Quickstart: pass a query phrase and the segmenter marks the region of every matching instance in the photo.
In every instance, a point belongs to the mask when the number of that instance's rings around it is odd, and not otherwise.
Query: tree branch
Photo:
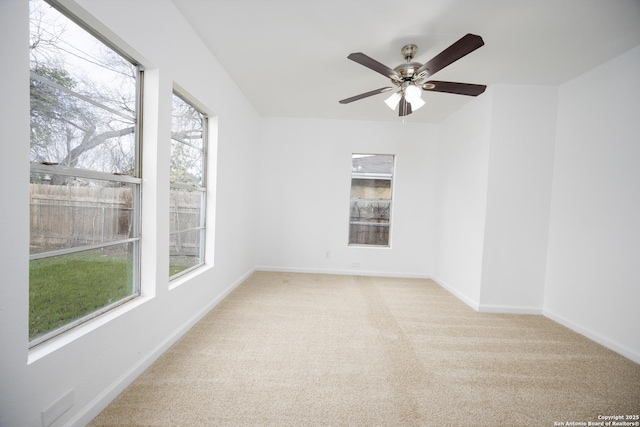
[[[85,134],[81,143],[70,151],[65,158],[61,160],[60,164],[67,164],[74,167],[80,155],[102,144],[106,141],[110,139],[119,137],[134,133],[135,127],[132,126],[124,129],[108,131],[92,137],[95,128],[89,131]]]

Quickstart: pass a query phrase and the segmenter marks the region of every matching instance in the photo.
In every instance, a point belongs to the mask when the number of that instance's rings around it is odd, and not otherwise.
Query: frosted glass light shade
[[[410,102],[412,109],[412,111],[415,111],[425,105],[425,103],[420,97],[417,98]]]
[[[389,107],[390,109],[395,110],[401,99],[401,95],[397,92],[396,92],[386,99],[385,102]]]
[[[406,88],[405,92],[406,96],[408,102],[412,102],[416,99],[420,99],[421,91],[419,88],[414,85],[410,85]]]
[[[425,103],[421,98],[421,89],[415,86],[411,85],[407,87],[405,92],[407,101],[411,104],[411,107],[413,111],[417,110],[422,107]]]

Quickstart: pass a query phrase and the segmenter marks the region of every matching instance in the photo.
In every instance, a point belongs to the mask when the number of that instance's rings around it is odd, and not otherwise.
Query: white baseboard
[[[543,308],[537,308],[517,306],[513,306],[491,305],[481,304],[478,311],[485,313],[508,314],[538,315],[543,315]]]
[[[293,273],[316,274],[345,275],[346,276],[363,276],[386,277],[411,278],[428,279],[432,279],[431,275],[394,272],[385,272],[367,271],[354,268],[354,269],[343,270],[335,269],[321,269],[303,268],[283,267],[261,266],[255,266],[256,271]]]
[[[467,296],[463,294],[445,282],[434,276],[435,277],[431,277],[432,280],[462,301],[470,307],[476,311],[480,311],[480,307],[479,303],[473,300]]]
[[[542,308],[525,307],[519,306],[497,305],[480,304],[462,293],[437,277],[431,277],[435,282],[476,311],[485,313],[508,314],[542,315],[543,311]]]
[[[359,275],[391,277],[418,278],[430,279],[449,292],[476,311],[485,313],[508,314],[542,315],[624,356],[637,363],[640,363],[640,354],[634,352],[594,332],[580,326],[561,316],[557,315],[542,308],[516,306],[494,305],[480,304],[462,293],[437,277],[428,275],[406,274],[379,272],[352,270],[333,270],[278,267],[256,266],[255,270],[260,271],[283,272],[317,274],[327,274],[346,275],[350,276]]]
[[[103,410],[139,376],[149,367],[165,352],[174,344],[192,327],[253,273],[256,269],[251,269],[228,287],[210,303],[192,317],[157,346],[149,353],[128,370],[99,395],[73,417],[66,425],[69,426],[85,426]]]
[[[631,360],[636,363],[640,364],[640,354],[637,353],[591,330],[583,327],[576,323],[562,316],[544,309],[543,315],[548,318],[564,326],[609,349]]]
[[[471,299],[435,276],[431,278],[437,283],[476,311],[490,313],[521,314],[542,315],[557,323],[558,323],[615,352],[627,358],[636,363],[640,364],[640,354],[601,335],[570,320],[564,317],[545,309],[511,306],[481,305]]]

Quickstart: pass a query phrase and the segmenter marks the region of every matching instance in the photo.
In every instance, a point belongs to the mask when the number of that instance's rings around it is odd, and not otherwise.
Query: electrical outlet
[[[331,257],[331,253],[330,251],[326,251],[325,257],[326,259],[330,259]]]
[[[360,262],[352,262],[351,266],[353,267],[351,268],[359,268],[360,266]]]

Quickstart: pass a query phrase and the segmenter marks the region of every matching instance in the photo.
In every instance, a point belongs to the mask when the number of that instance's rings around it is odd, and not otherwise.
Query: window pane
[[[364,225],[350,224],[349,233],[349,243],[359,245],[371,245],[388,246],[389,242],[389,228],[388,224],[372,225],[374,226]]]
[[[203,186],[204,153],[200,150],[194,148],[185,144],[172,140],[171,147],[170,183],[177,182],[197,186]]]
[[[391,199],[391,180],[369,179],[352,178],[351,195],[352,198],[367,199]]]
[[[174,92],[172,110],[172,128],[170,174],[171,187],[170,192],[170,259],[169,276],[174,277],[185,270],[204,264],[205,242],[205,218],[206,196],[205,184],[206,170],[206,128],[207,118],[204,114],[181,96]]]
[[[393,171],[393,155],[380,155],[358,154],[354,154],[352,157],[352,174],[354,178],[362,177],[369,178],[375,177],[391,179]]]
[[[133,117],[126,118],[67,93],[32,79],[31,84],[31,151],[30,158],[31,162],[57,164],[78,168],[113,173],[123,173],[133,175],[135,155],[135,123]]]
[[[170,232],[182,231],[196,228],[204,226],[203,221],[202,213],[204,198],[204,192],[200,191],[180,189],[171,189],[170,194]]]
[[[388,224],[390,219],[391,202],[383,200],[379,201],[363,200],[351,200],[351,213],[350,218],[352,222],[383,223]]]
[[[88,251],[30,261],[29,294],[29,336],[31,340],[116,302],[134,293],[133,278],[133,242]]]
[[[389,246],[389,240],[394,156],[386,155],[376,155],[354,154],[352,158],[352,169],[349,236],[349,244],[362,245]]]
[[[136,85],[137,69],[134,65],[68,18],[42,0],[30,0],[30,54],[31,70],[73,91],[97,100],[102,104],[119,111],[126,112],[133,116],[136,109]]]
[[[105,172],[134,174],[135,165],[135,117],[137,92],[136,88],[137,70],[135,66],[42,0],[30,0],[30,7],[30,63],[32,75],[30,87],[31,97],[31,162],[50,163]]]
[[[60,249],[104,243],[133,237],[133,206],[134,184],[130,184],[39,173],[32,173],[30,188],[30,254]]]
[[[189,231],[176,233],[170,235],[170,277],[188,268],[204,263],[202,251],[203,237],[204,230]]]
[[[203,127],[204,115],[199,111],[180,97],[174,94],[173,98],[172,115],[172,138],[182,142],[187,143],[201,150],[204,148],[203,133]]]

